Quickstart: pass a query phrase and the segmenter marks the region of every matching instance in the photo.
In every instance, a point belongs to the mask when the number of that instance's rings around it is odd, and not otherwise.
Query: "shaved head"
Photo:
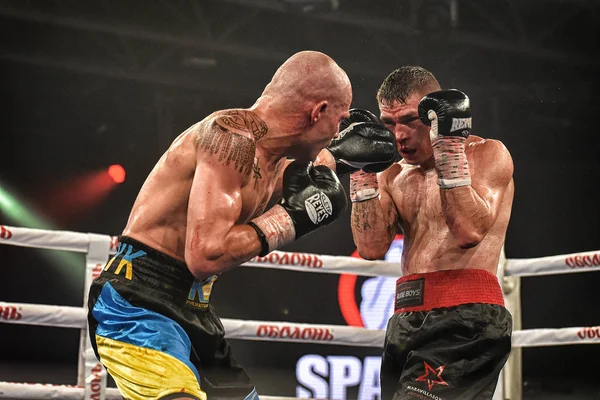
[[[282,64],[275,73],[272,79],[263,92],[263,96],[279,97],[283,102],[289,102],[293,110],[297,107],[302,108],[307,103],[323,100],[338,102],[348,101],[351,96],[351,85],[347,75],[332,58],[322,53],[314,51],[303,51],[293,55]]]
[[[262,147],[280,145],[285,142],[287,156],[299,160],[314,161],[321,150],[330,144],[337,132],[340,121],[349,116],[349,107],[352,101],[352,90],[349,78],[342,68],[330,57],[320,52],[312,51],[304,51],[291,55],[277,70],[252,109],[269,125],[269,133],[257,144]]]

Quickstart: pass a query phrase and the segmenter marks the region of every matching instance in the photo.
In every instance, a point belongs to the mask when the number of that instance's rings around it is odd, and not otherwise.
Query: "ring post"
[[[503,370],[504,384],[504,399],[509,400],[522,400],[522,348],[513,346],[508,360]],[[521,280],[520,276],[508,276],[504,275],[502,281],[502,286],[505,299],[506,307],[512,315],[513,321],[513,332],[522,330],[521,315]],[[501,254],[501,263],[504,269],[506,266],[506,259],[503,247]]]
[[[80,346],[77,385],[85,387],[84,394],[84,399],[99,399],[104,400],[106,396],[107,380],[106,371],[96,358],[91,344],[87,330],[87,326],[81,329],[80,338]],[[104,266],[108,260],[111,240],[110,236],[94,234],[88,234],[89,240],[88,251],[86,255],[86,266],[84,286],[83,307],[87,314],[87,310],[88,292],[92,282],[101,272]]]

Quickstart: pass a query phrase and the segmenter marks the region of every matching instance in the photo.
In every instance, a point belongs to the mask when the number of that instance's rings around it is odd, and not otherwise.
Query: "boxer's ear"
[[[328,102],[325,100],[322,101],[317,103],[312,107],[311,111],[311,115],[310,124],[313,125],[318,121],[327,110],[328,106]]]

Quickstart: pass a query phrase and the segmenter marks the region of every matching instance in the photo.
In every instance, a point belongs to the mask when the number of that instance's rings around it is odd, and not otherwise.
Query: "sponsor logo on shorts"
[[[7,240],[11,238],[12,236],[12,232],[4,226],[1,226],[0,224],[0,239],[4,239]]]
[[[410,385],[407,386],[408,391],[410,391],[409,395],[416,398],[423,399],[444,400],[444,398],[443,398],[423,389],[418,388]]]
[[[316,225],[332,215],[332,205],[330,200],[323,192],[318,192],[305,200],[305,208],[311,221]]]
[[[449,386],[447,382],[442,378],[442,374],[444,371],[445,365],[440,366],[434,369],[426,362],[424,362],[425,373],[417,378],[416,377],[416,381],[422,382],[426,382],[430,392],[433,389],[435,385]]]
[[[282,339],[288,338],[292,339],[316,341],[330,341],[334,339],[333,331],[329,328],[309,327],[303,327],[305,328],[282,325],[272,324],[262,324],[258,326],[256,334],[259,337],[266,337]]]
[[[420,279],[403,282],[397,285],[396,291],[395,304],[395,308],[398,309],[414,306],[421,306],[424,302],[424,278]]]
[[[202,281],[195,280],[189,292],[188,297],[186,301],[186,305],[195,308],[204,309],[208,307],[212,290],[213,284],[216,280],[218,276],[214,275]]]
[[[577,332],[577,336],[581,339],[600,339],[600,326],[596,326],[598,327],[587,327],[582,329]]]
[[[0,306],[0,319],[1,319],[9,321],[16,321],[21,319],[22,318],[21,309],[13,306]]]
[[[586,267],[591,267],[600,266],[600,253],[595,253],[592,255],[583,255],[585,256],[578,255],[567,257],[565,260],[565,264],[571,268]]]
[[[108,271],[114,262],[118,257],[121,257],[119,263],[114,272],[114,274],[119,275],[125,266],[125,278],[132,281],[133,275],[133,268],[132,261],[137,258],[146,255],[147,253],[141,250],[135,251],[132,245],[124,243],[119,243],[116,255],[110,260],[104,269],[104,271]]]

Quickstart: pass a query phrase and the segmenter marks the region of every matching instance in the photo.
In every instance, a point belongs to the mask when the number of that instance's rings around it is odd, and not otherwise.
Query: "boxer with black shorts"
[[[397,282],[394,313],[388,323],[381,369],[382,399],[491,399],[501,370],[511,351],[512,316],[504,307],[502,292],[496,274],[500,254],[510,217],[514,191],[512,158],[501,142],[472,135],[469,99],[462,91],[441,89],[434,76],[423,68],[408,66],[394,71],[383,82],[377,94],[381,120],[395,135],[399,152],[403,159],[380,174],[358,171],[351,174],[352,232],[360,255],[367,259],[380,259],[385,255],[398,229],[403,230],[402,277]]]
[[[354,154],[366,155],[387,167],[393,160],[391,154],[396,151],[393,134],[384,128],[356,125],[344,132],[344,143],[338,143],[335,156],[325,149],[336,135],[339,121],[348,116],[352,96],[350,83],[344,71],[326,54],[308,51],[295,54],[278,69],[252,108],[217,111],[182,133],[159,160],[141,188],[119,242],[117,252],[90,287],[88,320],[90,337],[96,355],[116,382],[123,397],[129,399],[258,399],[253,383],[233,357],[224,336],[223,326],[209,302],[213,284],[219,275],[259,255],[263,255],[334,221],[347,207],[346,194],[333,170],[338,162],[352,163]],[[266,211],[267,205],[279,198],[280,202]],[[353,139],[372,135],[367,142]]]

